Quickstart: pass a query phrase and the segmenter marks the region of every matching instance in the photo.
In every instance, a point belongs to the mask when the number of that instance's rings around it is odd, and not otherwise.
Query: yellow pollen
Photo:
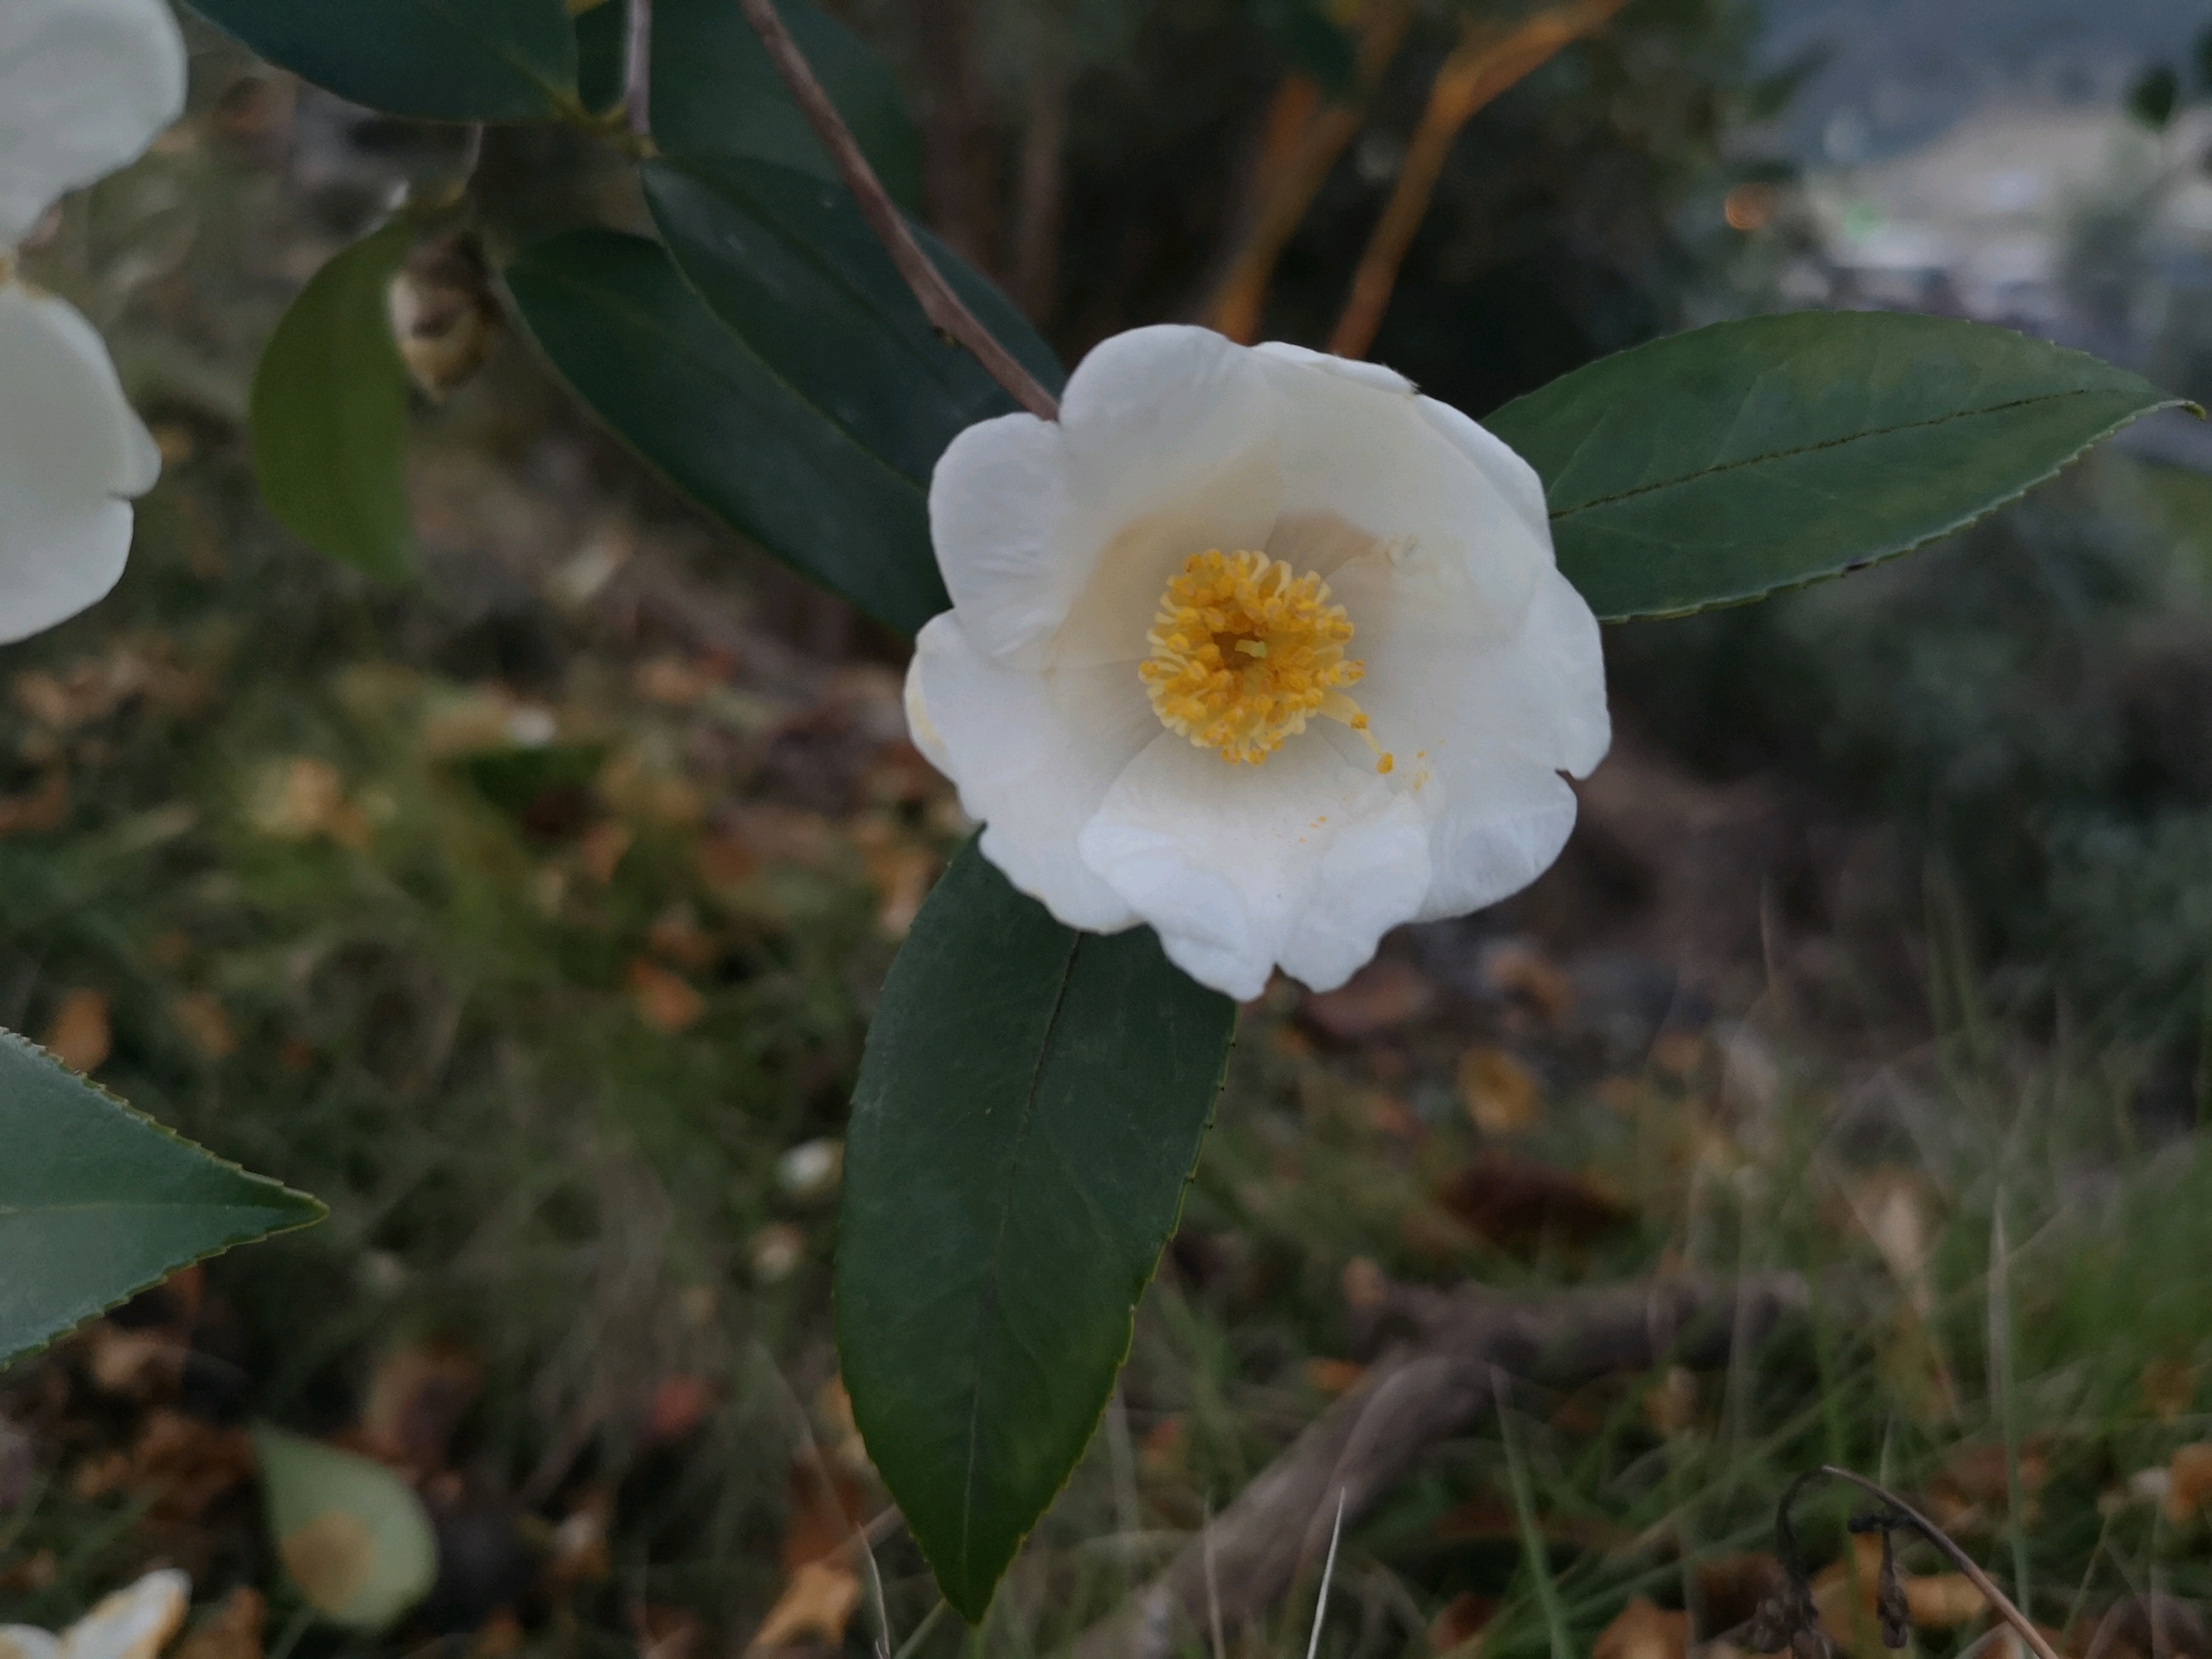
[[[1387,775],[1395,764],[1368,731],[1369,719],[1343,690],[1361,679],[1364,665],[1344,654],[1354,626],[1317,573],[1297,575],[1286,563],[1255,551],[1222,552],[1217,550],[1194,555],[1166,585],[1148,641],[1152,653],[1138,670],[1162,724],[1232,763],[1259,764],[1316,716],[1339,720],[1358,732],[1378,757],[1377,770]]]

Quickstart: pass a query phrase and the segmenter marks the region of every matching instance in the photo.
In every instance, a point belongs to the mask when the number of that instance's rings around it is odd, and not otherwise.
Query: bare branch
[[[1732,1285],[1694,1279],[1667,1279],[1607,1289],[1512,1298],[1472,1287],[1449,1292],[1393,1285],[1362,1316],[1383,1348],[1362,1385],[1322,1415],[1120,1612],[1087,1630],[1073,1647],[1072,1659],[1164,1659],[1175,1650],[1179,1621],[1200,1629],[1211,1618],[1209,1577],[1222,1618],[1247,1621],[1276,1601],[1325,1548],[1339,1492],[1346,1522],[1353,1523],[1437,1442],[1462,1433],[1494,1407],[1496,1373],[1565,1387],[1620,1370],[1643,1370],[1669,1356],[1692,1364],[1724,1358],[1733,1340],[1759,1340],[1784,1311],[1805,1302],[1803,1282],[1784,1273]]]
[[[1436,76],[1424,114],[1408,146],[1395,185],[1355,273],[1350,297],[1328,348],[1332,354],[1353,358],[1364,357],[1382,321],[1403,259],[1425,214],[1454,141],[1472,116],[1571,43],[1601,27],[1626,0],[1576,0],[1529,18],[1508,33],[1474,24]]]
[[[1058,402],[974,315],[946,283],[914,236],[778,15],[772,0],[739,0],[744,12],[815,132],[832,158],[860,210],[935,328],[969,351],[1021,406],[1044,420],[1057,419]]]
[[[641,140],[649,137],[650,121],[651,52],[653,0],[629,0],[625,44],[623,111],[630,132]]]

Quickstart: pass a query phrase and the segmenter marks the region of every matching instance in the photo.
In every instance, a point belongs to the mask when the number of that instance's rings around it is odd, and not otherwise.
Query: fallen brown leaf
[[[0,798],[0,835],[24,832],[47,834],[59,828],[67,818],[71,798],[67,775],[57,768],[44,772],[37,784],[28,792]]]
[[[1950,1629],[1979,1619],[1988,1608],[1987,1598],[1961,1573],[1947,1573],[1905,1577],[1902,1583],[1912,1623],[1923,1629]]]
[[[1686,1659],[1689,1632],[1689,1616],[1684,1612],[1662,1610],[1645,1596],[1633,1598],[1597,1638],[1591,1650],[1591,1659]]]
[[[160,1522],[186,1522],[197,1521],[215,1501],[252,1480],[256,1468],[251,1438],[242,1428],[225,1428],[173,1409],[158,1407],[148,1413],[131,1452],[130,1490],[146,1504],[149,1516]]]
[[[1728,1556],[1699,1563],[1696,1570],[1704,1615],[1711,1631],[1729,1632],[1753,1620],[1764,1602],[1784,1586],[1787,1577],[1778,1559],[1765,1553],[1749,1553]]]
[[[1512,1054],[1497,1047],[1480,1045],[1468,1048],[1460,1058],[1456,1073],[1456,1091],[1461,1104],[1476,1129],[1486,1135],[1510,1135],[1534,1127],[1539,1118],[1539,1088],[1536,1079]]]
[[[1480,1638],[1484,1629],[1494,1620],[1501,1604],[1494,1598],[1464,1591],[1447,1602],[1431,1620],[1427,1634],[1431,1650],[1435,1656],[1457,1655],[1459,1659],[1474,1659],[1480,1650]]]
[[[483,1389],[483,1368],[475,1352],[455,1341],[434,1339],[388,1351],[378,1361],[371,1376],[360,1420],[361,1449],[374,1458],[420,1476],[444,1468],[451,1436]]]
[[[2175,1525],[2183,1524],[2197,1515],[2212,1495],[2212,1443],[2197,1443],[2178,1449],[2168,1463],[2168,1481],[2163,1504],[2166,1518]]]
[[[628,975],[634,1002],[640,1018],[650,1027],[665,1036],[676,1036],[696,1024],[705,1012],[706,1003],[700,993],[681,977],[647,958],[639,957],[629,963]]]
[[[67,992],[59,1002],[42,1038],[43,1045],[54,1058],[81,1073],[88,1074],[97,1070],[111,1053],[112,1038],[107,994],[96,989],[80,988]]]
[[[2192,1370],[2186,1363],[2169,1358],[2152,1360],[2143,1368],[2139,1382],[2140,1395],[2146,1410],[2160,1421],[2171,1422],[2188,1411],[2194,1399],[2195,1382]]]
[[[206,1060],[218,1061],[235,1053],[239,1043],[224,1006],[218,998],[207,992],[184,993],[172,999],[168,1010],[171,1022]]]
[[[602,886],[611,882],[634,840],[634,833],[627,825],[610,819],[592,824],[580,839],[577,854],[579,864],[587,876]]]
[[[860,1583],[856,1568],[842,1559],[811,1561],[798,1568],[748,1646],[748,1653],[764,1653],[787,1646],[805,1637],[831,1646],[840,1643],[860,1597]]]
[[[1497,943],[1483,952],[1480,970],[1483,980],[1493,990],[1528,1003],[1548,1022],[1556,1023],[1571,1011],[1577,995],[1572,981],[1534,945],[1528,940],[1510,939]]]
[[[1339,1042],[1350,1043],[1420,1021],[1435,1011],[1438,995],[1434,983],[1410,964],[1385,957],[1372,961],[1335,991],[1307,994],[1299,1004],[1299,1017],[1324,1036]]]
[[[1366,1367],[1356,1362],[1340,1358],[1311,1358],[1305,1362],[1305,1370],[1308,1380],[1317,1392],[1332,1397],[1344,1394],[1358,1385],[1365,1375]]]
[[[1632,1219],[1632,1212],[1614,1193],[1598,1182],[1570,1171],[1491,1150],[1443,1182],[1437,1195],[1443,1207],[1458,1220],[1500,1249],[1523,1250],[1534,1248],[1548,1236],[1571,1246],[1586,1245]]]

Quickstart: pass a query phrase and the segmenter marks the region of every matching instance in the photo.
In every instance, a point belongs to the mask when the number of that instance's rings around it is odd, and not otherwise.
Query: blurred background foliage
[[[107,330],[167,461],[118,594],[0,664],[0,1017],[182,1131],[331,1202],[323,1228],[220,1261],[0,1380],[0,1613],[52,1624],[153,1559],[198,1576],[204,1659],[289,1652],[832,1650],[913,1632],[933,1601],[912,1547],[884,1528],[882,1601],[843,1540],[883,1504],[841,1407],[827,1327],[839,1136],[871,1000],[907,921],[967,826],[903,734],[897,642],[712,526],[597,430],[508,333],[486,335],[483,372],[416,409],[410,479],[422,580],[381,586],[302,549],[258,506],[242,422],[254,355],[300,284],[415,181],[457,173],[457,135],[369,115],[267,70],[195,22],[192,114],[143,164],[72,204],[27,263]],[[2178,426],[1911,561],[1750,609],[1611,633],[1618,742],[1559,870],[1501,911],[1406,933],[1346,992],[1311,999],[1282,985],[1248,1012],[1216,1133],[1100,1442],[1010,1582],[984,1645],[1042,1651],[1109,1610],[1359,1373],[1351,1313],[1370,1275],[1535,1288],[1638,1270],[1852,1265],[1867,1280],[1735,1374],[1620,1377],[1448,1445],[1350,1542],[1328,1650],[1542,1651],[1559,1636],[1663,1655],[1715,1630],[1786,1476],[1827,1455],[1913,1484],[1989,1559],[2033,1564],[2038,1616],[2074,1636],[2127,1592],[2212,1592],[2204,1532],[2207,1171],[2195,1152],[2212,1024],[2212,484]],[[1371,354],[1477,415],[1595,355],[1711,318],[1808,303],[1905,303],[2012,318],[2137,363],[2202,397],[2212,333],[2185,7],[2126,7],[2079,87],[2024,57],[1951,114],[1820,81],[1806,16],[1871,29],[1881,8],[1634,0],[1466,123],[1398,276]],[[1260,332],[1325,343],[1443,68],[1472,28],[1510,29],[1528,9],[1239,0],[855,0],[835,9],[888,57],[918,125],[924,216],[1011,291],[1069,360],[1120,328],[1213,313],[1300,118],[1358,105],[1263,285]],[[246,1418],[334,1437],[406,1472],[439,1528],[439,1585],[408,1625],[375,1638],[309,1623],[257,1524]],[[1914,159],[2016,111],[2089,137],[2091,181],[2039,209],[2043,265],[2006,288],[1963,254],[1897,253],[1930,197]],[[611,152],[570,131],[493,131],[475,174],[492,247],[575,222],[647,223]],[[2183,68],[2158,132],[2122,112],[2127,86],[2163,52]],[[1690,1615],[1645,1649],[1617,1632],[1633,1595]],[[1547,1565],[1526,1553],[1506,1476],[1525,1457]],[[2021,18],[1986,5],[1958,24],[1967,54]],[[1254,1652],[1300,1642],[1310,1599],[1248,1639]],[[1923,1623],[1929,1651],[1966,1647],[1974,1616]],[[1822,1564],[1845,1555],[1838,1509],[1812,1523]],[[1989,1274],[2000,1209],[2019,1259]]]

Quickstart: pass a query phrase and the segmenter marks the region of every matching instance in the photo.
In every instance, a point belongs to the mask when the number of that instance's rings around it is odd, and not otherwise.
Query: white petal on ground
[[[1255,766],[1233,766],[1176,734],[1162,732],[1121,775],[1078,841],[1084,860],[1159,933],[1168,957],[1198,981],[1243,1000],[1258,996],[1277,963],[1316,989],[1338,986],[1370,957],[1382,932],[1414,915],[1430,884],[1427,827],[1412,798],[1390,789],[1371,767],[1351,763],[1313,732]]]
[[[963,811],[986,823],[982,850],[1018,889],[1042,901],[1062,924],[1095,932],[1114,932],[1134,924],[1137,914],[1077,856],[1077,838],[1125,766],[1162,731],[1135,674],[1126,664],[1027,674],[983,656],[969,642],[957,615],[935,618],[921,631],[908,678],[908,721],[925,755],[958,785]]]
[[[123,392],[105,346],[89,324],[65,302],[10,283],[0,284],[0,642],[17,641],[79,611],[106,594],[123,572],[134,518],[126,499],[150,488],[159,471],[159,453]]]
[[[129,1586],[103,1599],[85,1616],[62,1633],[63,1659],[153,1659],[181,1627],[189,1607],[191,1581],[187,1574],[173,1568],[150,1571]]]
[[[183,110],[186,52],[167,0],[5,0],[0,6],[0,250],[21,242],[55,199],[134,161]]]
[[[932,532],[941,571],[972,642],[987,655],[1032,668],[1050,660],[1079,664],[1141,659],[1153,609],[1170,573],[1194,551],[1261,545],[1276,512],[1280,399],[1249,352],[1205,330],[1164,325],[1115,336],[1092,350],[1069,380],[1058,423],[1018,414],[981,423],[959,435],[939,461],[930,491]],[[1078,626],[1056,639],[1073,612]]]

